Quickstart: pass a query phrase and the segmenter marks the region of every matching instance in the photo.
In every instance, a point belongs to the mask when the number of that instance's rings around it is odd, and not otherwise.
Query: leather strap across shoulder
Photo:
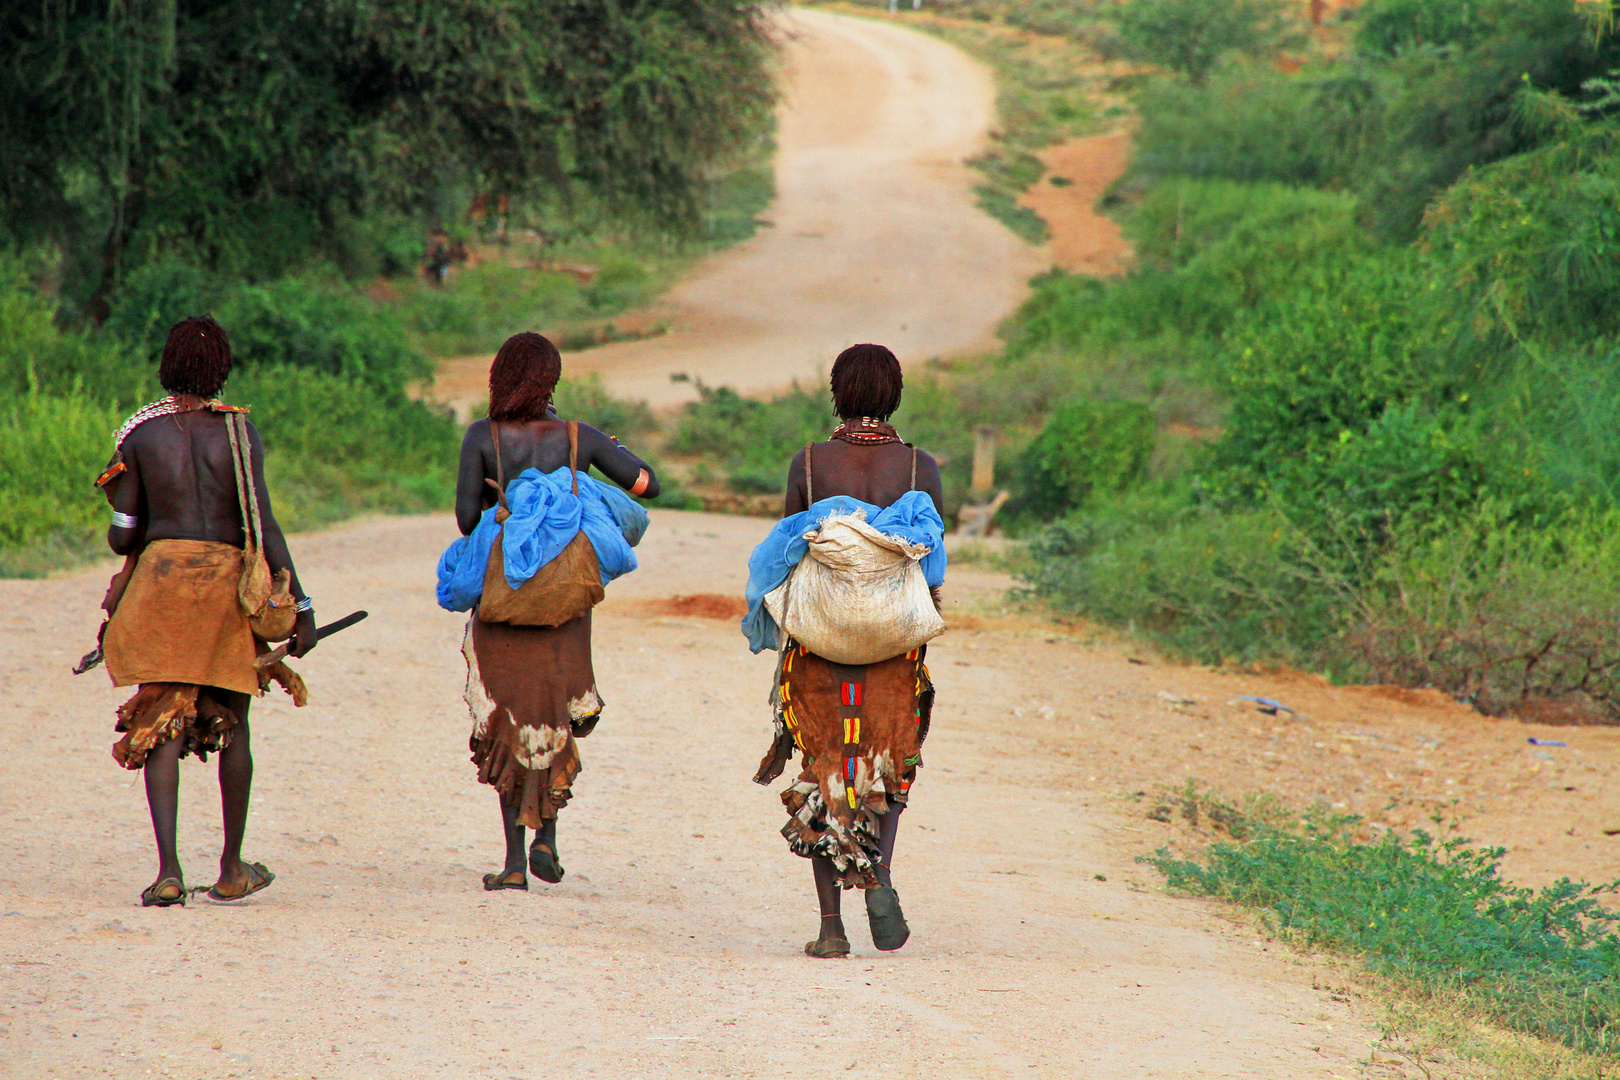
[[[813,478],[812,455],[813,442],[807,442],[804,448],[806,484],[806,505],[808,506],[814,503],[813,492]]]
[[[571,471],[572,487],[572,492],[577,498],[579,490],[577,467],[579,428],[578,421],[571,420],[566,423],[569,441],[569,466]]]
[[[503,464],[498,421],[489,421],[497,468],[497,478],[493,483],[498,493],[499,502],[503,507],[507,507]],[[577,467],[579,422],[571,420],[566,423],[569,441],[569,463],[572,481],[572,492],[576,497],[579,491]]]

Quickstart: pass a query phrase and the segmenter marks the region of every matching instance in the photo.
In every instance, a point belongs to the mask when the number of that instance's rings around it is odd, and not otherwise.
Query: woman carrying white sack
[[[832,366],[831,389],[840,423],[826,442],[809,444],[794,457],[789,470],[784,518],[752,555],[743,630],[754,652],[778,648],[780,655],[772,696],[776,736],[754,779],[764,786],[777,777],[797,750],[803,768],[781,796],[790,819],[782,832],[794,852],[811,860],[821,912],[819,935],[804,948],[810,956],[846,957],[851,949],[841,918],[841,890],[863,889],[874,946],[886,952],[900,948],[910,936],[890,875],[899,817],[907,802],[927,733],[934,694],[925,663],[926,642],[944,630],[937,595],[945,570],[940,472],[934,458],[903,443],[888,420],[901,403],[902,377],[899,362],[886,347],[867,344],[846,349]]]

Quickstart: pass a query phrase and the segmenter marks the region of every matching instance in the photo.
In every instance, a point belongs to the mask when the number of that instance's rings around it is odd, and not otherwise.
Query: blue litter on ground
[[[1238,695],[1238,699],[1254,702],[1261,706],[1262,710],[1274,715],[1279,711],[1283,711],[1295,716],[1295,710],[1273,699],[1250,695]]]
[[[1527,740],[1530,745],[1558,747],[1568,747],[1567,742],[1546,740],[1542,740],[1532,737]]]

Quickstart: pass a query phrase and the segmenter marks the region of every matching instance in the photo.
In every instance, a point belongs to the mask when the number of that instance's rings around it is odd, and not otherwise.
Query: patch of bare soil
[[[1124,131],[1075,139],[1050,148],[1039,155],[1047,170],[1046,175],[1019,199],[1020,204],[1039,214],[1052,234],[1047,247],[1053,264],[1068,272],[1103,277],[1123,273],[1128,267],[1132,253],[1118,223],[1096,210],[1096,203],[1127,168],[1130,155],[1130,135]]]

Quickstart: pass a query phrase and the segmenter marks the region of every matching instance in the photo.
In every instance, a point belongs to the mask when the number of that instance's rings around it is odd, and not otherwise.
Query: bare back
[[[120,496],[128,489],[139,492],[138,508],[126,511],[139,514],[145,526],[145,540],[176,539],[210,541],[242,546],[245,540],[226,414],[203,410],[161,417],[139,425],[122,446],[129,473],[120,482]],[[256,465],[263,457],[255,432],[252,440]]]
[[[552,418],[536,421],[500,421],[493,425],[500,433],[500,459],[498,468],[490,420],[478,420],[469,427],[463,445],[458,476],[456,509],[458,525],[464,535],[471,533],[483,512],[496,502],[496,490],[485,481],[496,481],[499,471],[507,483],[530,467],[547,474],[569,464],[569,442],[566,421]],[[588,424],[578,424],[579,438],[577,468],[583,472],[593,468],[626,491],[632,489],[646,468],[650,480],[643,494],[655,498],[659,491],[657,481],[645,462],[609,436]]]
[[[118,478],[113,509],[137,520],[134,528],[113,524],[108,533],[109,546],[120,555],[138,554],[149,541],[168,539],[208,541],[244,547],[246,542],[226,413],[203,409],[149,419],[130,433],[121,447],[126,471]],[[264,558],[272,571],[290,570],[293,595],[305,597],[283,533],[274,514],[264,475],[264,449],[257,428],[249,422],[247,430],[252,462],[252,482],[259,501]],[[300,614],[294,656],[301,656],[315,646],[313,614],[305,610]]]
[[[790,466],[784,516],[804,511],[812,501],[839,495],[849,496],[882,507],[889,506],[912,489],[926,492],[943,518],[942,484],[937,462],[928,454],[899,443],[856,445],[837,439],[814,444],[796,454]],[[915,460],[915,478],[911,475]]]

